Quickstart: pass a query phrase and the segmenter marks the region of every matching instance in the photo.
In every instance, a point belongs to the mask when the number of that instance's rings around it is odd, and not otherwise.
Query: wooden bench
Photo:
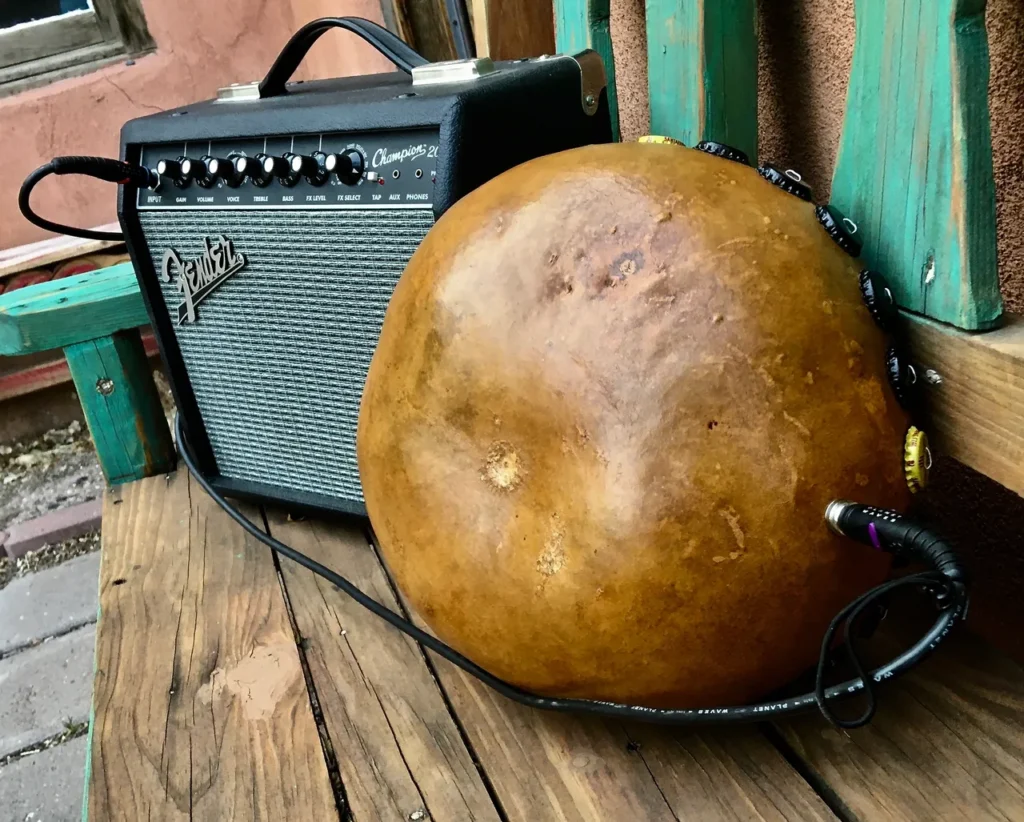
[[[879,716],[870,727],[846,736],[813,714],[783,724],[688,731],[543,713],[510,702],[392,629],[312,573],[274,555],[230,521],[183,470],[111,489],[105,500],[88,816],[89,820],[194,819],[332,819],[346,807],[354,820],[637,822],[651,820],[1010,820],[1024,818],[1024,670],[964,634],[914,673],[883,691]],[[394,609],[401,604],[364,528],[350,523],[292,522],[280,511],[266,510],[268,531],[323,563],[342,570],[365,591]]]
[[[914,673],[885,689],[874,725],[847,736],[812,714],[784,723],[692,732],[536,712],[507,701],[372,617],[326,583],[249,538],[179,469],[136,328],[147,318],[129,265],[0,296],[0,355],[63,347],[110,487],[105,499],[94,705],[84,818],[93,819],[332,819],[350,812],[354,820],[566,820],[1010,820],[1024,818],[1024,670],[964,632]],[[952,0],[859,0],[857,49],[834,200],[870,229],[864,257],[892,280],[907,314],[915,366],[941,377],[924,385],[938,448],[1024,495],[1024,321],[1004,316],[1000,329],[976,334],[999,319],[987,113],[976,104],[987,70],[981,13]],[[754,0],[649,0],[647,7],[652,130],[686,140],[719,139],[757,155]],[[351,579],[390,607],[402,607],[363,524],[290,521],[284,512],[249,508],[252,520]],[[559,51],[595,47],[606,60],[615,95],[607,0],[556,2]],[[904,41],[913,45],[920,81],[933,86],[928,111],[907,104],[913,83],[878,88],[871,71],[891,64]],[[895,159],[892,173],[864,178],[863,168],[878,169],[878,152]],[[915,137],[950,149],[915,158]]]

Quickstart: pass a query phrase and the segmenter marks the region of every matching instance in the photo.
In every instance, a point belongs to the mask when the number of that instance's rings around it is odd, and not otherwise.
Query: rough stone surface
[[[90,707],[91,687],[94,665],[95,625],[90,625],[0,661],[0,757],[20,750],[61,732],[67,721],[87,722]]]
[[[96,620],[98,604],[98,581],[100,554],[96,552],[75,558],[63,564],[13,581],[0,592],[0,657],[15,650]]]
[[[16,760],[0,770],[0,822],[61,822],[80,819],[84,786],[84,771],[87,749],[87,737],[79,737],[56,747]]]

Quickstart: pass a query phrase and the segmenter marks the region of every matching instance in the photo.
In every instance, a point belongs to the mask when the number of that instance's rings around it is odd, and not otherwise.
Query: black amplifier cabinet
[[[122,158],[160,171],[160,184],[153,191],[122,187],[119,216],[193,451],[202,469],[222,493],[320,510],[365,514],[355,450],[357,416],[364,381],[391,293],[409,258],[437,218],[466,193],[509,168],[534,157],[611,138],[603,68],[595,52],[493,64],[486,60],[427,65],[391,74],[291,85],[282,93],[266,99],[256,85],[225,88],[218,99],[130,121],[122,130]]]

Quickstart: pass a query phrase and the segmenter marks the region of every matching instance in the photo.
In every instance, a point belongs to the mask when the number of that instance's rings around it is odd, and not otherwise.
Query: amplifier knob
[[[214,180],[222,179],[226,185],[233,188],[238,186],[242,181],[244,175],[239,174],[232,159],[228,159],[209,157],[205,162],[208,176]]]
[[[346,185],[356,185],[361,179],[365,169],[365,160],[361,152],[355,149],[349,149],[339,154],[329,154],[324,161],[324,167],[328,174],[336,174],[339,180]]]
[[[299,176],[292,171],[290,159],[293,155],[288,154],[282,157],[277,157],[269,155],[265,155],[262,162],[263,171],[268,178],[273,177],[277,178],[282,184],[289,187],[294,185],[298,182]]]
[[[240,175],[247,176],[256,186],[261,187],[267,186],[270,182],[273,176],[265,170],[265,161],[272,158],[263,153],[259,153],[254,158],[244,157],[239,157],[235,159],[235,166],[236,170]]]
[[[156,168],[158,174],[162,177],[168,177],[179,188],[187,188],[194,177],[196,169],[196,163],[187,157],[181,156],[176,159],[163,159],[158,162]]]
[[[196,165],[195,181],[203,188],[211,188],[215,186],[217,179],[211,171],[210,164],[215,159],[205,154]]]
[[[319,186],[327,182],[329,175],[325,168],[325,155],[321,152],[316,152],[311,155],[300,155],[294,154],[290,156],[290,163],[292,172],[305,178],[311,185]]]

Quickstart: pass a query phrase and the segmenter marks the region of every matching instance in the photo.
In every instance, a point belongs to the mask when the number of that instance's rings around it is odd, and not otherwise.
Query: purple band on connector
[[[882,546],[879,539],[876,528],[875,523],[871,522],[868,526],[868,532],[871,542],[875,549],[882,550]]]

